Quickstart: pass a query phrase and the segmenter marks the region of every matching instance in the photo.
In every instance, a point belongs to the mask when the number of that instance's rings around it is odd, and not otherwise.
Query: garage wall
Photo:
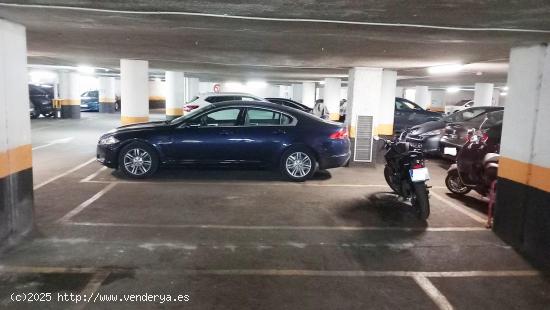
[[[24,27],[16,24],[0,20],[0,157],[0,247],[9,245],[32,228],[33,195],[32,162],[32,150],[30,134],[29,101],[27,81],[26,36]]]

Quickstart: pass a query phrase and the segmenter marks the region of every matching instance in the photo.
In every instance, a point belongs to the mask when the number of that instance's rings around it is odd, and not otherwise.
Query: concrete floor
[[[161,170],[154,178],[143,181],[126,180],[93,161],[97,137],[117,124],[117,116],[85,113],[82,120],[32,120],[33,131],[36,229],[32,236],[19,246],[0,256],[0,308],[35,309],[38,303],[41,309],[78,308],[100,309],[171,308],[210,309],[383,309],[403,308],[418,309],[548,309],[550,302],[550,278],[532,266],[485,227],[485,204],[474,195],[458,199],[447,194],[443,181],[448,163],[430,160],[432,213],[427,223],[417,221],[407,204],[396,199],[385,184],[381,168],[341,168],[319,173],[314,180],[299,184],[283,181],[276,172],[251,170],[207,170],[191,169]],[[101,302],[102,298],[117,294],[119,299],[144,297],[146,293],[173,297],[188,295],[189,301],[155,302]],[[19,293],[52,292],[52,302],[13,302]],[[79,294],[91,302],[58,301],[58,291]],[[47,295],[26,295],[48,300]]]

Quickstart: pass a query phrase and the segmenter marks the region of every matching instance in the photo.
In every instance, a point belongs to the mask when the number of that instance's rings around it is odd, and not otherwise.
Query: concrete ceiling
[[[0,18],[22,23],[27,27],[29,58],[31,64],[64,65],[88,64],[101,67],[116,68],[121,58],[149,59],[151,68],[182,70],[205,79],[234,79],[261,78],[273,81],[319,80],[327,76],[346,77],[348,69],[355,66],[370,66],[398,69],[401,85],[470,85],[475,82],[505,83],[509,50],[514,46],[550,41],[550,1],[513,1],[479,0],[460,1],[438,0],[371,0],[353,1],[273,0],[250,1],[242,0],[216,1],[209,0],[193,1],[51,1],[0,1]],[[430,66],[458,62],[468,64],[460,74],[441,76],[430,76],[425,68]]]

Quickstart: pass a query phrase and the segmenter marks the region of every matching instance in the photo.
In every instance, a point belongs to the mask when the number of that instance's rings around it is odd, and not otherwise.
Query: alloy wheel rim
[[[463,185],[461,186],[460,184],[462,183],[459,178],[458,176],[454,177],[451,177],[449,181],[450,181],[451,186],[457,191],[459,192],[463,192],[467,187]]]
[[[134,148],[127,151],[124,157],[124,166],[126,170],[130,173],[134,175],[142,175],[146,173],[151,169],[152,163],[151,155],[146,151],[140,148]]]
[[[286,171],[292,176],[297,178],[301,178],[309,174],[312,168],[312,162],[309,156],[302,152],[294,152],[287,157],[285,164]]]

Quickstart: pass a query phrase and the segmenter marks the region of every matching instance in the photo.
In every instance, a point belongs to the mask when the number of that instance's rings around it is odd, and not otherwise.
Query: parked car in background
[[[171,121],[141,123],[120,127],[100,137],[97,148],[97,160],[110,168],[118,168],[124,175],[134,178],[144,178],[153,175],[160,166],[197,164],[208,165],[248,165],[274,167],[278,168],[284,176],[294,181],[303,181],[312,177],[317,169],[326,169],[344,166],[350,158],[350,142],[347,129],[343,124],[325,121],[312,115],[299,110],[267,102],[255,101],[232,101],[212,103]]]
[[[488,126],[502,122],[504,111],[503,107],[495,107],[495,110],[475,117],[466,121],[461,122],[451,123],[446,126],[440,142],[442,153],[448,157],[454,158],[457,153],[468,140],[468,133],[470,130],[479,128],[485,121]]]
[[[474,103],[473,100],[469,99],[465,99],[458,102],[453,105],[446,105],[445,108],[445,114],[450,114],[455,113],[459,111],[464,110],[473,106]]]
[[[309,113],[311,113],[313,109],[293,100],[284,98],[265,98],[267,101],[289,107],[293,108]]]
[[[52,116],[54,112],[52,100],[54,96],[52,87],[42,86],[41,85],[29,84],[29,104],[31,112],[30,114],[31,118],[38,118],[41,113],[44,116]]]
[[[262,98],[246,93],[234,93],[226,92],[224,93],[206,93],[200,94],[196,96],[183,106],[184,113],[187,113],[214,103],[229,101],[256,101],[269,102]]]
[[[440,113],[436,112],[428,111],[422,108],[413,102],[403,98],[396,97],[395,100],[394,125],[394,132],[399,133],[406,129],[414,126],[420,124],[430,121],[436,121],[440,120],[444,116]]]
[[[441,137],[443,136],[445,127],[449,124],[468,121],[480,115],[493,111],[501,110],[503,108],[487,106],[488,107],[473,107],[445,116],[440,120],[436,121],[431,121],[418,125],[412,127],[406,134],[406,141],[408,142],[416,148],[421,149],[425,154],[436,155],[442,155],[440,144]]]
[[[80,100],[80,104],[81,110],[86,111],[99,111],[99,95],[98,90],[94,90],[90,91],[87,91],[81,94]]]

